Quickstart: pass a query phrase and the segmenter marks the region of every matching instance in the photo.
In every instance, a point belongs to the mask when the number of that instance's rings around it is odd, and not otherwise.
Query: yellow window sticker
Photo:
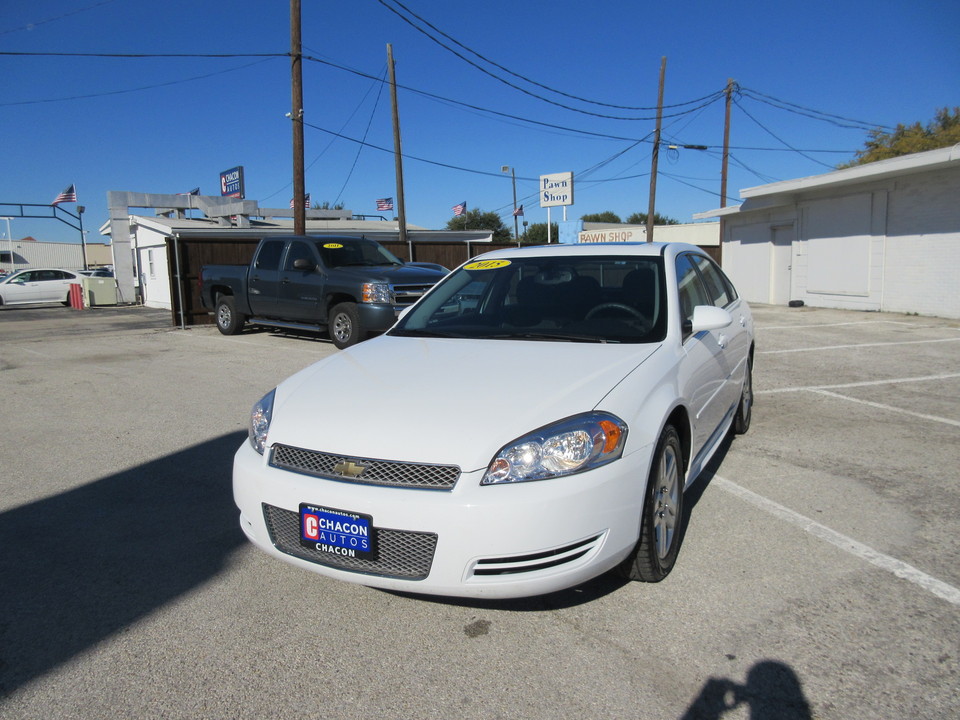
[[[464,266],[464,270],[490,270],[510,265],[512,261],[506,260],[484,260],[471,263]]]
[[[339,249],[345,247],[341,244],[337,243],[327,243],[323,245],[323,248],[328,249]]]

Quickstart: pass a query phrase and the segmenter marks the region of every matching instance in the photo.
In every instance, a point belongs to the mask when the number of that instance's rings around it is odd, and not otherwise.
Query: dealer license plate
[[[375,555],[372,516],[303,503],[300,507],[300,539],[301,545],[316,551],[348,558],[373,559]]]

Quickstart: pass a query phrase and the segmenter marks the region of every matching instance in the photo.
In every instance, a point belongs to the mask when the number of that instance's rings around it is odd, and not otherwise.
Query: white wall
[[[884,277],[884,309],[896,312],[912,312],[943,317],[960,318],[960,171],[944,171],[902,178],[889,194]]]
[[[725,218],[723,266],[744,298],[755,303],[770,303],[783,298],[773,292],[776,259],[773,246],[774,228],[792,226],[795,230],[790,269],[791,299],[803,300],[809,306],[877,311],[908,312],[960,319],[960,167],[907,174],[892,180],[869,182],[850,188],[810,192],[790,205],[771,210],[743,211]]]
[[[139,266],[139,279],[143,304],[148,307],[172,309],[172,302],[170,294],[170,269],[168,264],[165,234],[138,225],[135,243]]]

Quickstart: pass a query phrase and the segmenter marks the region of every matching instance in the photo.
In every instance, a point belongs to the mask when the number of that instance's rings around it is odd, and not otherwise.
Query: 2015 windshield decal
[[[486,260],[484,261],[479,261],[468,264],[464,266],[464,270],[488,270],[495,269],[507,266],[511,264],[511,261],[507,260]]]
[[[337,243],[328,243],[323,245],[323,248],[330,249],[339,249],[345,247],[341,244]]]

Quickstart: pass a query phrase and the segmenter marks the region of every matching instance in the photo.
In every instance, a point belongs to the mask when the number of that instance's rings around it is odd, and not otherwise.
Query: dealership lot
[[[604,577],[572,591],[530,600],[494,603],[430,600],[333,582],[268,558],[243,540],[229,488],[232,454],[245,437],[249,406],[285,376],[337,350],[326,340],[256,331],[224,338],[211,326],[174,330],[168,313],[140,308],[71,309],[49,306],[0,310],[0,406],[3,410],[0,502],[0,718],[185,717],[590,718],[745,718],[952,717],[960,669],[960,323],[930,317],[757,306],[756,407],[751,432],[732,441],[689,495],[690,523],[674,573],[657,585],[626,584]],[[494,376],[464,379],[465,392],[496,389]]]

